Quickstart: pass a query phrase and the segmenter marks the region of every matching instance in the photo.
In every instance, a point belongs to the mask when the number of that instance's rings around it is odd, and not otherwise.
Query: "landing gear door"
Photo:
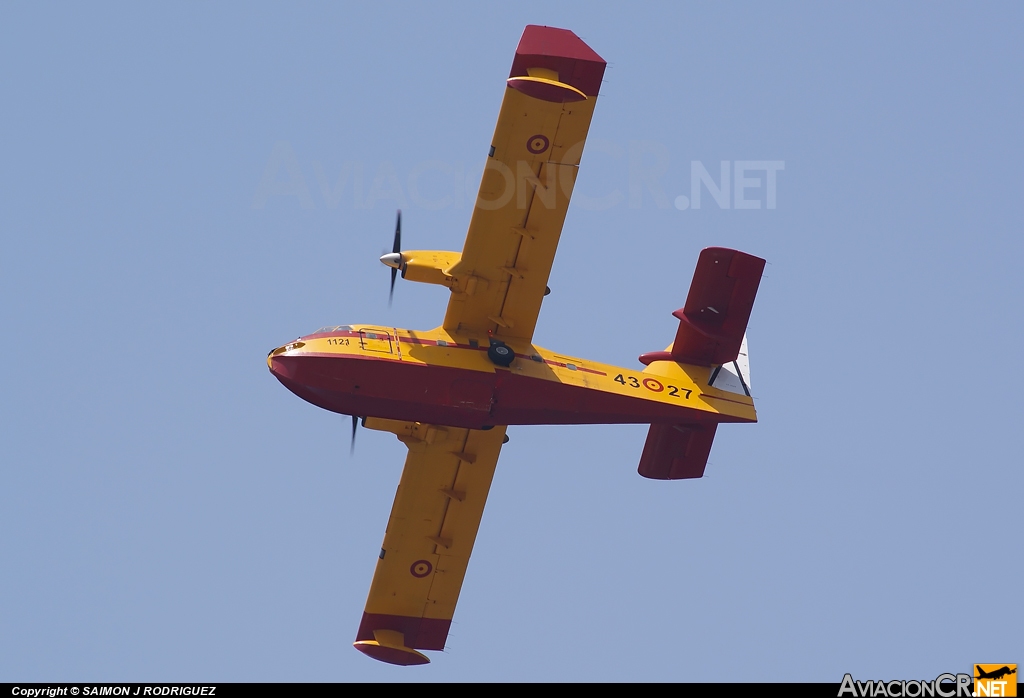
[[[371,328],[364,328],[359,331],[359,339],[361,349],[371,352],[377,352],[383,354],[392,354],[394,351],[394,346],[396,339],[393,333],[385,329]]]

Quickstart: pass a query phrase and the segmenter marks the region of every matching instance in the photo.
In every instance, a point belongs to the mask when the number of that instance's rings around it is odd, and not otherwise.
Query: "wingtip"
[[[567,84],[589,96],[597,96],[607,62],[571,30],[537,25],[527,25],[519,41],[509,78],[528,76],[530,68],[541,68],[552,70],[559,75],[559,82]]]
[[[409,666],[429,664],[430,660],[427,656],[411,648],[383,645],[375,640],[364,640],[353,642],[355,649],[376,660],[399,666]]]

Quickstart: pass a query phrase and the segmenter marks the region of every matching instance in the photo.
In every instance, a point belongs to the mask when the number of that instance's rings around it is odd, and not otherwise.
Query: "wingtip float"
[[[532,344],[534,331],[604,71],[605,61],[571,31],[528,25],[516,52],[463,252],[402,251],[398,217],[393,251],[380,258],[396,277],[447,286],[452,293],[442,326],[421,332],[382,325],[329,326],[273,350],[266,360],[273,375],[296,395],[323,409],[360,417],[365,427],[394,433],[409,449],[354,647],[377,660],[402,666],[430,662],[420,650],[443,650],[508,424],[651,424],[638,469],[641,476],[660,480],[702,477],[718,423],[756,422],[746,357],[745,331],[765,261],[735,250],[708,248],[701,253],[684,307],[673,313],[680,323],[673,342],[666,350],[642,355],[643,370],[632,370],[560,354]]]

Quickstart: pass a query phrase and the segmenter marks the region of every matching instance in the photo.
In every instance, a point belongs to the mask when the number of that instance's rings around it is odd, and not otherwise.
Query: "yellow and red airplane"
[[[392,292],[398,271],[404,279],[447,286],[452,292],[442,326],[420,332],[382,325],[328,326],[273,350],[267,360],[272,374],[291,391],[320,408],[361,419],[365,427],[393,432],[409,449],[354,647],[375,659],[403,666],[430,662],[419,650],[443,650],[508,425],[651,423],[638,468],[641,476],[665,480],[702,477],[718,423],[756,422],[746,357],[745,331],[765,261],[735,250],[711,247],[701,252],[685,306],[672,314],[680,321],[674,342],[664,351],[642,354],[643,370],[621,368],[546,350],[531,343],[606,63],[570,30],[528,25],[516,51],[463,252],[401,251],[399,215],[393,252],[380,260],[392,268]]]

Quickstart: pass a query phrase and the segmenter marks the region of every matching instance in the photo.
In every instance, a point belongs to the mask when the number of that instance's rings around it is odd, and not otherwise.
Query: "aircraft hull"
[[[747,420],[559,382],[521,375],[503,368],[485,371],[358,355],[305,353],[269,357],[270,370],[285,387],[306,401],[336,413],[477,429],[495,425],[662,423],[669,424],[739,422]]]

